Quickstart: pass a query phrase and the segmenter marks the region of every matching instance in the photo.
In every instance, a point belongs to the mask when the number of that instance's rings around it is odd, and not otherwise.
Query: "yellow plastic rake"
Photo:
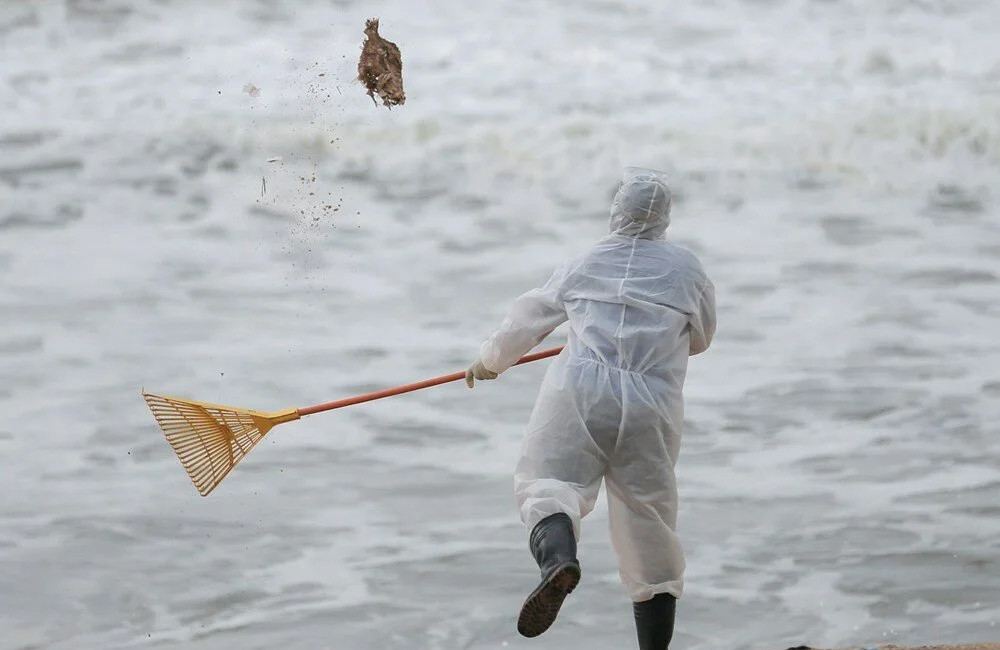
[[[462,371],[414,383],[304,408],[295,408],[274,412],[257,411],[142,392],[144,398],[171,446],[200,494],[206,497],[272,428],[278,425],[310,415],[464,379],[466,373]],[[558,355],[563,347],[558,347],[522,357],[514,366]]]

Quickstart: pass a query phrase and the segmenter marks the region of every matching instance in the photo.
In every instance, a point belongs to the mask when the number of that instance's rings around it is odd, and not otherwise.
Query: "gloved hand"
[[[498,374],[485,368],[481,360],[477,359],[475,363],[470,366],[466,373],[465,379],[467,385],[470,389],[473,388],[475,380],[492,380],[497,378]]]

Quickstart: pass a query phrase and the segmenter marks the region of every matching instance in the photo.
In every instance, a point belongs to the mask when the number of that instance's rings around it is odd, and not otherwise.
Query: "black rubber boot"
[[[633,603],[633,611],[636,625],[639,650],[667,650],[673,633],[676,607],[676,600],[671,594],[661,593],[646,601]]]
[[[528,544],[541,572],[541,582],[528,597],[521,608],[517,626],[519,633],[526,637],[535,637],[546,631],[555,620],[566,596],[573,591],[580,579],[581,571],[576,556],[576,542],[571,520],[564,512],[548,516],[538,523],[531,532]]]

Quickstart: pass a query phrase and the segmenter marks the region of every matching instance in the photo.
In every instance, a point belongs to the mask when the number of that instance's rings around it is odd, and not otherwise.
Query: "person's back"
[[[633,601],[640,650],[666,650],[672,635],[675,602],[683,588],[684,558],[676,533],[677,493],[674,475],[683,418],[683,388],[688,356],[707,350],[715,331],[714,288],[691,251],[660,241],[670,221],[670,191],[661,173],[629,168],[611,209],[611,233],[582,257],[559,267],[544,287],[527,292],[515,301],[502,325],[481,345],[480,356],[465,375],[471,388],[475,379],[494,379],[563,322],[570,321],[569,343],[547,371],[529,422],[515,476],[515,489],[522,520],[531,531],[529,545],[541,571],[541,582],[525,601],[518,619],[518,632],[529,637],[541,634],[553,623],[565,596],[574,589],[581,576],[575,550],[582,519],[594,508],[602,480],[607,485],[611,539],[618,557],[621,577]]]
[[[572,332],[583,346],[572,350],[574,354],[591,354],[602,363],[627,370],[658,376],[685,368],[692,347],[690,321],[700,316],[703,289],[708,285],[708,280],[697,258],[687,249],[666,242],[611,235],[597,244],[571,268],[563,287],[563,298]],[[704,346],[703,341],[698,340],[693,347]],[[703,330],[697,326],[692,329],[697,333]]]

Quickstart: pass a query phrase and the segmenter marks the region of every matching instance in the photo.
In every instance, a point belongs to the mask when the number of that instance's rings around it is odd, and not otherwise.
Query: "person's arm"
[[[485,368],[498,374],[510,368],[518,359],[537,345],[557,327],[568,319],[562,299],[561,292],[563,281],[565,277],[565,267],[559,267],[545,285],[527,292],[514,301],[499,328],[481,345],[480,360]]]
[[[696,313],[692,315],[689,329],[690,339],[689,355],[693,356],[706,351],[710,346],[716,330],[716,312],[714,284],[707,278],[700,294],[698,309]]]

